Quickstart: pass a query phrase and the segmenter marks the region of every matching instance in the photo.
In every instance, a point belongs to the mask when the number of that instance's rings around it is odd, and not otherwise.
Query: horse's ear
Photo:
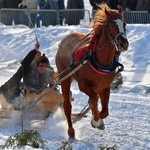
[[[122,16],[123,14],[123,10],[121,6],[118,6],[118,11]]]
[[[108,18],[110,15],[110,10],[109,12],[106,8],[105,11],[105,13]]]

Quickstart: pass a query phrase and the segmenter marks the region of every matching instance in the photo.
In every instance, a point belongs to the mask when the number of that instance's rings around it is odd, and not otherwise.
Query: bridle
[[[110,24],[112,21],[108,21],[107,21],[105,25],[107,28],[107,32],[109,36],[109,40],[110,38],[109,42],[110,40],[112,44],[115,45],[116,49],[120,52],[121,52],[121,48],[119,43],[118,42],[118,38],[121,36],[126,38],[126,33],[121,31],[122,32],[120,32],[116,35],[113,34],[111,25]],[[121,19],[120,20],[123,22]],[[113,19],[113,21],[113,23],[114,21]]]
[[[95,48],[96,46],[94,46],[92,47],[94,48],[92,52],[90,54],[90,62],[89,62],[92,69],[96,72],[100,74],[107,74],[115,71],[117,67],[121,67],[119,69],[119,71],[122,71],[124,67],[123,66],[122,64],[118,62],[119,58],[119,57],[121,50],[120,46],[118,42],[118,37],[123,36],[125,36],[126,39],[126,34],[124,32],[120,32],[116,35],[113,34],[111,27],[110,22],[106,22],[106,24],[105,24],[102,32],[105,32],[103,33],[104,35],[106,30],[107,32],[107,33],[109,37],[109,38],[108,42],[107,42],[99,48],[99,50],[105,47],[107,44],[112,43],[116,48],[116,53],[113,60],[111,65],[107,66],[103,66],[100,64],[98,62],[95,55]],[[99,39],[95,39],[95,45],[96,45],[96,41],[97,41]]]

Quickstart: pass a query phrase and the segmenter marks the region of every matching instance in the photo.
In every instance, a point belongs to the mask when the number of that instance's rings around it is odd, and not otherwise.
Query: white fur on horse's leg
[[[91,121],[91,123],[92,127],[97,128],[101,130],[104,130],[105,129],[105,125],[103,119],[98,119],[100,120],[96,121],[95,122],[94,117]]]

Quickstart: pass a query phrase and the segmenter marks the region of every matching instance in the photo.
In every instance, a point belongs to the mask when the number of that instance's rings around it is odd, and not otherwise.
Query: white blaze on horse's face
[[[128,48],[129,43],[128,42],[125,32],[125,24],[121,19],[118,19],[114,20],[114,21],[118,29],[119,33],[116,35],[115,36],[113,40],[113,44],[116,46],[119,51],[126,51]]]
[[[123,21],[121,19],[117,19],[113,21],[116,22],[117,26],[118,26],[119,32],[118,36],[121,35],[126,39],[126,35],[124,30]]]

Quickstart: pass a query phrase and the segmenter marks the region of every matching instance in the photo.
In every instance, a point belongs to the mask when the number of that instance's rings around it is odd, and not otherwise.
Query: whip
[[[30,22],[31,28],[33,28],[33,30],[35,37],[36,43],[38,43],[39,44],[37,35],[34,29],[35,27],[31,18],[30,10],[27,6],[26,11],[27,9],[27,14],[29,22]]]

